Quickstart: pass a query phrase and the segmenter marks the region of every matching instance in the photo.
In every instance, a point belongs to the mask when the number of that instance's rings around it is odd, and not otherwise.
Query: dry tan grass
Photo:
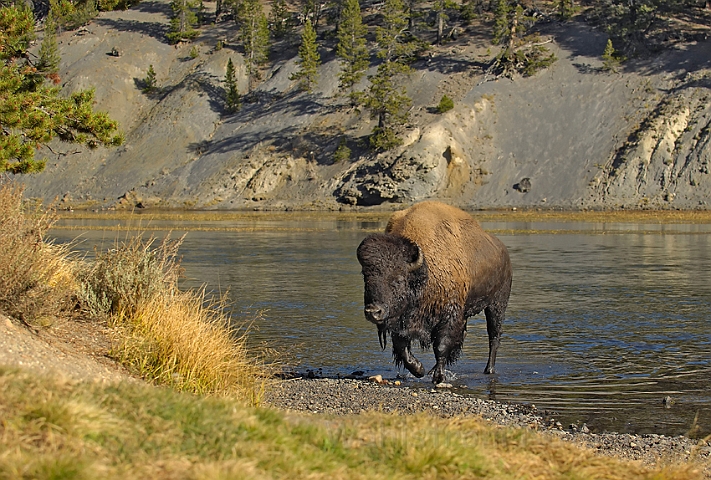
[[[9,181],[0,181],[0,310],[34,327],[45,326],[51,323],[54,317],[65,315],[75,304],[74,296],[76,292],[75,266],[69,246],[54,245],[45,241],[45,235],[56,219],[56,212],[51,208],[44,210],[36,205],[28,205],[23,202],[23,188]]]
[[[145,239],[139,234],[117,243],[110,251],[97,254],[97,258],[83,274],[81,284],[81,299],[87,314],[100,319],[106,319],[113,330],[113,356],[143,378],[162,385],[169,385],[178,390],[201,394],[226,395],[241,399],[255,405],[260,402],[271,371],[261,362],[256,352],[248,350],[245,334],[239,335],[231,328],[225,300],[210,301],[203,290],[180,291],[178,281],[182,271],[177,252],[183,238],[172,242],[168,235],[159,243],[153,236]]]
[[[181,270],[178,252],[182,239],[171,241],[169,236],[159,243],[153,236],[144,240],[140,234],[128,238],[107,252],[97,252],[96,260],[90,263],[80,261],[72,254],[70,245],[54,245],[45,241],[45,234],[56,219],[55,211],[25,204],[22,197],[23,188],[9,182],[0,183],[0,311],[16,318],[33,327],[49,325],[55,320],[80,306],[84,316],[95,321],[107,321],[113,328],[114,353],[118,359],[146,379],[193,393],[225,395],[254,404],[259,404],[271,371],[259,361],[255,352],[247,350],[245,334],[237,336],[231,328],[224,301],[208,302],[203,291],[180,291],[177,286]]]
[[[204,291],[190,291],[182,292],[176,290],[169,295],[153,295],[140,301],[133,312],[114,315],[111,321],[118,331],[114,353],[121,362],[130,366],[144,378],[174,387],[178,390],[202,394],[213,394],[226,395],[247,400],[250,404],[259,405],[268,381],[268,369],[258,361],[256,355],[247,348],[245,333],[238,335],[227,327],[229,323],[223,303],[210,303],[205,297]]]

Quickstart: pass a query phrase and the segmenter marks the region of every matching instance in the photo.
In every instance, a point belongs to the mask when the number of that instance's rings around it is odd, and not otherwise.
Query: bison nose
[[[382,306],[375,304],[370,304],[365,306],[364,310],[366,318],[370,321],[374,323],[379,323],[385,319],[385,310]]]

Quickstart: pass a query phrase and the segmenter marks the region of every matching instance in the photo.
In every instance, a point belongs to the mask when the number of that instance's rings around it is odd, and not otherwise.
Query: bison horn
[[[419,245],[415,244],[416,250],[416,255],[413,259],[408,265],[408,271],[414,271],[418,269],[423,266],[424,258],[421,249]]]

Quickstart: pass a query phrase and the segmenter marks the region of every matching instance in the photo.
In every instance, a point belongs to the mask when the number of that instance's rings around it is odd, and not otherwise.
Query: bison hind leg
[[[487,331],[489,339],[489,356],[487,364],[484,371],[485,374],[494,374],[496,358],[502,332],[502,324],[504,320],[509,297],[510,285],[507,289],[503,289],[499,294],[497,299],[484,309],[487,323]]]

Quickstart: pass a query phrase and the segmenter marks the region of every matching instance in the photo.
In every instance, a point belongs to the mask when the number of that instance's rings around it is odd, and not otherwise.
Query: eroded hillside
[[[580,21],[560,22],[548,16],[538,23],[542,41],[559,60],[533,77],[497,78],[485,72],[497,51],[480,25],[450,42],[422,53],[405,85],[413,103],[402,146],[379,155],[367,149],[367,137],[374,124],[367,111],[354,109],[338,90],[338,63],[333,52],[334,40],[322,34],[320,79],[313,93],[300,92],[289,76],[296,70],[297,41],[279,43],[261,82],[236,114],[226,114],[223,98],[225,68],[229,57],[235,62],[240,92],[248,90],[246,74],[232,20],[201,28],[201,36],[192,44],[169,45],[165,39],[170,10],[167,1],[144,1],[129,10],[103,13],[84,29],[60,35],[61,75],[65,91],[96,86],[97,109],[106,110],[119,121],[127,139],[121,148],[77,152],[73,146],[57,145],[48,154],[47,171],[24,179],[28,195],[49,200],[59,198],[63,206],[75,208],[137,207],[242,208],[299,208],[334,209],[353,205],[372,206],[439,198],[472,208],[523,207],[603,208],[631,207],[706,208],[711,192],[709,169],[711,122],[711,43],[703,33],[670,45],[660,53],[629,60],[617,73],[603,71],[601,56],[608,36]],[[155,68],[159,89],[149,95],[140,88],[150,64]],[[455,108],[442,115],[434,109],[444,93],[454,99]],[[352,150],[351,159],[334,162],[334,152],[342,141]],[[197,45],[197,58],[188,54]],[[214,48],[222,40],[225,48]]]

